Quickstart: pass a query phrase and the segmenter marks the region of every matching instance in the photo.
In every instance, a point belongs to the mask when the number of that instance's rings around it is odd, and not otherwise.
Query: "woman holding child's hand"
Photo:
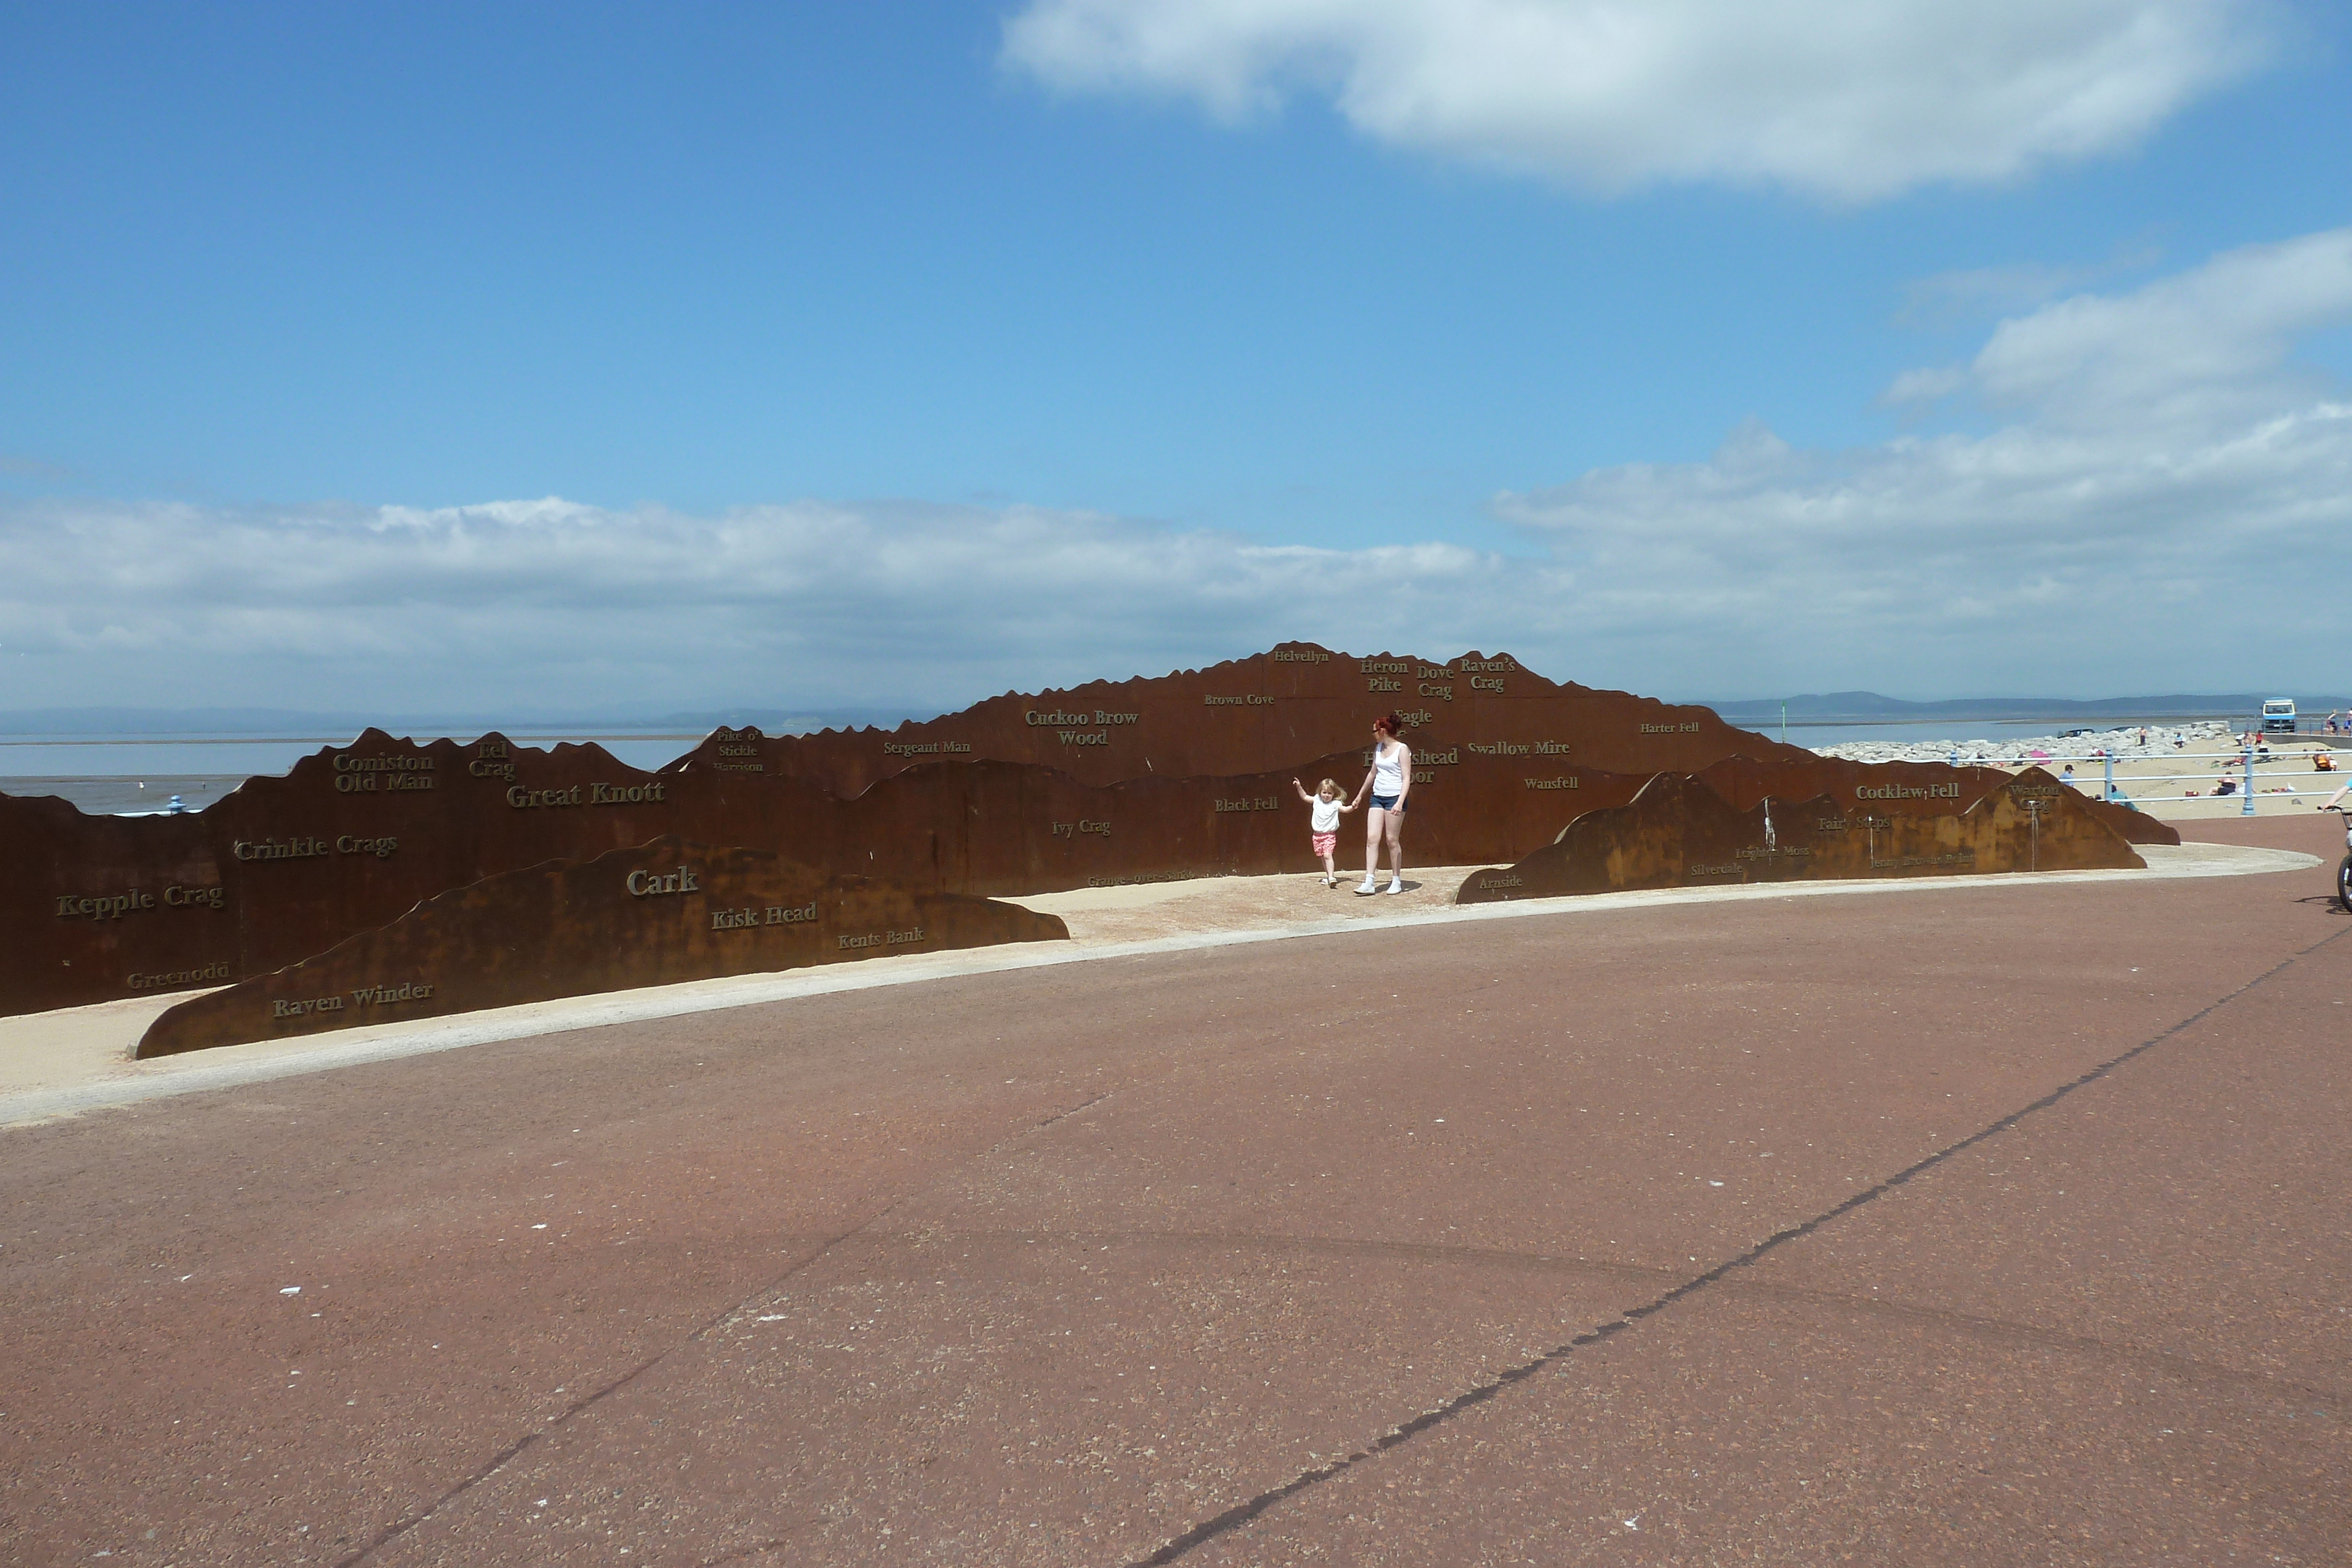
[[[1367,866],[1364,883],[1355,890],[1360,895],[1374,894],[1381,846],[1384,838],[1389,847],[1392,872],[1386,893],[1403,893],[1402,837],[1412,776],[1412,752],[1398,737],[1402,721],[1392,712],[1374,721],[1372,765],[1349,810],[1370,797],[1371,809],[1368,814]]]

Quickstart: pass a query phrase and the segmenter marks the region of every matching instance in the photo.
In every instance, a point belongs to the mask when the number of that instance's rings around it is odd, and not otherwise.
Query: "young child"
[[[1339,817],[1356,809],[1352,803],[1342,803],[1340,789],[1336,780],[1328,778],[1322,780],[1316,793],[1310,797],[1295,776],[1292,783],[1300,799],[1310,803],[1312,843],[1314,852],[1321,857],[1326,869],[1321,881],[1326,887],[1335,886],[1340,879],[1336,869],[1336,841]]]

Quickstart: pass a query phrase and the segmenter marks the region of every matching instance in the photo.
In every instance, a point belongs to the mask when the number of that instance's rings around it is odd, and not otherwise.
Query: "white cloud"
[[[2252,417],[2317,392],[2321,379],[2288,359],[2293,343],[2352,314],[2352,229],[2340,229],[2226,253],[2187,273],[2120,296],[2077,295],[2000,323],[1970,364],[1906,370],[1883,392],[1885,403],[1934,401],[1967,390],[1995,408],[2030,408],[2039,419],[2070,425],[2162,423],[2200,428],[2231,416]]]
[[[1964,391],[2023,416],[1990,434],[1912,437],[1844,453],[1793,451],[1759,424],[1740,431],[1707,463],[1599,469],[1557,489],[1497,497],[1496,511],[1555,543],[1562,564],[1591,586],[1585,601],[1602,639],[1627,640],[1646,625],[1712,626],[1726,644],[1757,648],[1761,688],[1825,683],[1942,692],[2224,690],[2290,677],[2342,686],[2324,615],[2302,602],[2282,614],[2277,595],[2291,584],[2334,576],[2352,528],[2352,402],[2291,361],[2298,336],[2352,319],[2352,229],[2225,254],[2191,271],[2114,298],[2078,296],[2001,324],[1971,365],[1901,376],[1890,392]]]
[[[960,705],[995,691],[1213,661],[1292,636],[1465,647],[1500,626],[1525,634],[1548,613],[1545,570],[1443,543],[1341,551],[1273,546],[1087,514],[901,504],[782,504],[699,518],[656,508],[622,514],[554,499],[434,510],[317,508],[258,511],[54,501],[0,507],[0,657],[17,706],[206,704],[478,712],[526,706],[627,715],[745,704],[826,707],[910,700]]]
[[[1971,379],[1986,399],[1997,404],[2031,407],[2041,417],[2074,425],[2158,421],[2204,430],[2225,419],[2256,417],[2317,386],[2315,378],[2291,366],[2287,355],[2295,339],[2352,317],[2352,229],[2336,229],[2292,241],[2229,252],[2193,270],[2119,297],[2077,296],[2000,325],[1971,367]]]
[[[1881,198],[1927,182],[2005,182],[2049,163],[2127,151],[2183,106],[2260,68],[2276,50],[2270,5],[2219,0],[1979,0],[1969,5],[1893,5],[1881,0],[1034,0],[1005,26],[1003,59],[1062,90],[1188,97],[1227,122],[1269,112],[1297,90],[1327,95],[1352,126],[1383,141],[1553,177],[1612,193],[1662,179],[1780,184],[1844,203]]]
[[[1203,664],[1299,636],[1357,651],[1506,649],[1561,677],[1660,694],[1741,695],[1866,686],[1913,696],[2343,686],[2328,594],[2352,536],[2352,396],[2294,364],[2301,338],[2352,319],[2352,229],[2232,252],[2130,292],[2066,298],[1998,325],[1971,362],[1911,377],[2007,413],[1990,434],[1921,434],[1852,451],[1798,450],[1753,423],[1704,463],[1600,468],[1554,488],[1496,497],[1495,511],[1525,529],[1534,555],[1512,558],[1444,543],[1344,550],[1275,545],[1093,514],[895,503],[796,502],[699,517],[656,508],[620,513],[551,498],[458,508],[229,509],[58,500],[0,504],[0,667],[11,707],[110,704],[651,714],[730,706],[849,706],[904,700],[953,707],[992,692]]]

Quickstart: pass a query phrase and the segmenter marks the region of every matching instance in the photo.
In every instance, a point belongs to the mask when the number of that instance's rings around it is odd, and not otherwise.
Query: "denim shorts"
[[[1401,812],[1405,809],[1399,804],[1400,797],[1375,794],[1370,797],[1370,804],[1373,808],[1385,811],[1396,811]]]

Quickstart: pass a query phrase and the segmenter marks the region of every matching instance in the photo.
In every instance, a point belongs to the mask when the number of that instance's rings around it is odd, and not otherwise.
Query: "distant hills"
[[[472,736],[494,729],[511,734],[551,733],[575,735],[658,732],[700,736],[716,727],[755,725],[769,734],[800,733],[829,727],[894,727],[907,718],[931,718],[932,712],[897,707],[825,709],[750,708],[636,716],[509,714],[498,716],[394,715],[253,707],[164,708],[94,706],[0,710],[0,735],[71,737],[205,736],[345,738],[373,725],[397,735],[419,737]]]
[[[901,707],[819,709],[740,708],[630,716],[530,714],[495,716],[405,715],[232,706],[178,709],[91,706],[0,711],[0,736],[57,737],[220,736],[344,739],[371,725],[416,737],[476,735],[495,728],[512,734],[582,735],[662,733],[699,737],[719,727],[755,725],[771,735],[803,733],[829,727],[894,727],[904,720],[935,717],[933,711]],[[1785,699],[1789,722],[1811,725],[2021,720],[2104,722],[2190,718],[2237,718],[2258,713],[2262,701],[2283,694],[2167,695],[2105,698],[1990,697],[1916,702],[1865,691],[1798,695]],[[1782,698],[1704,702],[1733,725],[1759,728],[1780,721]],[[2299,708],[2309,715],[2352,708],[2352,697],[2295,695]]]
[[[2302,713],[2324,715],[2331,708],[2352,707],[2352,698],[2282,693],[2151,695],[2095,699],[2031,697],[1989,697],[1914,702],[1866,691],[1801,695],[1784,699],[1790,723],[1927,723],[1944,721],[2038,720],[2095,720],[2119,723],[2140,719],[2234,718],[2258,714],[2263,701],[2291,695]],[[1782,698],[1708,702],[1705,704],[1733,724],[1752,727],[1780,720]]]

